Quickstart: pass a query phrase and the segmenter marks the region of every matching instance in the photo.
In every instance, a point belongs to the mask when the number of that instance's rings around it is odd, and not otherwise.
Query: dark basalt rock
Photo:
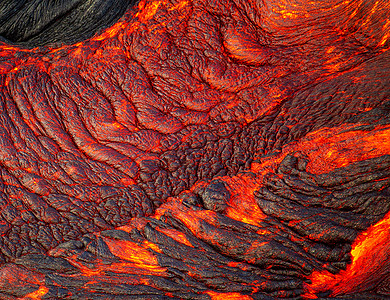
[[[0,41],[5,41],[11,44],[19,45],[29,48],[56,44],[56,45],[77,43],[91,37],[100,30],[105,29],[122,17],[126,10],[137,2],[136,0],[111,0],[107,1],[101,0],[65,0],[60,1],[48,0],[35,0],[31,1],[23,0],[6,0],[1,2],[0,9]]]
[[[229,192],[226,187],[225,183],[222,181],[217,179],[212,181],[204,188],[198,189],[197,194],[201,197],[203,204],[204,208],[215,211],[220,213],[224,212],[227,206],[227,202],[231,196]]]

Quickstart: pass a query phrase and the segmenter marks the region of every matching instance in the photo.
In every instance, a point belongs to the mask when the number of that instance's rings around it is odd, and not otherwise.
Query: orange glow
[[[120,180],[122,184],[126,186],[135,185],[135,181],[133,179],[129,178],[123,178]]]
[[[207,185],[210,179],[197,158],[198,153],[214,146],[212,138],[206,137],[207,146],[203,149],[195,145],[197,125],[215,130],[217,148],[226,138],[230,144],[239,143],[223,153],[210,151],[210,156],[223,160],[222,167],[228,176],[219,176],[226,184],[231,196],[223,212],[185,206],[177,197],[158,199],[165,203],[150,216],[152,209],[142,204],[146,217],[135,217],[120,229],[127,231],[144,228],[152,218],[160,219],[165,213],[168,227],[177,220],[184,232],[174,229],[157,227],[165,221],[151,223],[153,229],[165,235],[162,239],[150,241],[140,235],[136,242],[100,236],[113,254],[123,260],[96,259],[90,264],[81,263],[83,256],[62,256],[81,272],[64,274],[70,278],[98,286],[101,281],[111,282],[128,280],[126,284],[158,285],[151,275],[156,275],[172,281],[173,272],[159,265],[160,254],[185,257],[186,253],[174,253],[175,249],[162,248],[166,236],[188,247],[190,255],[201,257],[207,250],[194,246],[197,237],[226,258],[219,264],[252,272],[255,279],[240,280],[245,287],[252,290],[272,287],[272,264],[264,268],[265,280],[252,264],[259,263],[252,254],[273,239],[277,222],[262,222],[268,217],[260,209],[254,194],[262,185],[266,174],[284,177],[275,171],[285,156],[299,151],[308,158],[307,171],[314,174],[324,174],[351,164],[390,153],[390,125],[381,125],[366,131],[353,129],[367,124],[340,124],[338,116],[328,125],[340,127],[323,128],[322,117],[331,117],[334,112],[359,113],[377,107],[381,98],[371,105],[363,90],[343,98],[337,84],[333,85],[337,95],[318,109],[319,121],[310,118],[303,120],[309,101],[322,105],[321,83],[327,86],[329,77],[336,78],[351,66],[351,77],[341,77],[340,84],[347,78],[357,86],[370,81],[373,71],[365,72],[363,60],[374,58],[390,40],[390,19],[383,18],[376,29],[369,24],[376,21],[381,1],[346,0],[314,1],[284,0],[242,1],[217,13],[212,12],[223,1],[216,1],[202,13],[205,3],[187,0],[141,0],[127,21],[120,21],[88,41],[53,49],[39,48],[27,50],[9,46],[0,46],[0,51],[6,51],[0,66],[0,79],[5,81],[3,102],[6,115],[12,101],[8,96],[20,78],[36,67],[50,84],[23,86],[25,93],[45,88],[50,103],[57,112],[65,132],[72,135],[69,140],[70,150],[55,140],[53,145],[44,140],[51,132],[44,126],[50,126],[33,114],[27,115],[17,106],[15,116],[21,113],[21,122],[33,130],[32,136],[26,134],[15,146],[22,169],[7,176],[26,172],[43,176],[24,180],[12,179],[40,196],[70,191],[76,194],[70,205],[59,197],[42,199],[62,207],[61,216],[68,214],[67,206],[83,204],[79,199],[86,199],[103,204],[101,215],[109,224],[124,224],[130,217],[121,201],[129,195],[136,195],[133,203],[139,204],[138,192],[127,188],[122,197],[111,196],[106,184],[118,189],[141,183],[141,192],[158,204],[150,195],[152,187],[165,189],[164,184],[178,185],[168,187],[171,195]],[[317,270],[307,277],[312,283],[305,283],[305,298],[315,299],[317,293],[329,290],[336,296],[358,291],[360,286],[390,261],[390,211],[383,219],[360,234],[352,246],[352,263],[337,275]],[[11,264],[0,267],[0,287],[22,286],[27,283],[40,288],[21,299],[41,299],[50,291],[45,285],[45,276]],[[69,86],[55,81],[58,67],[71,68],[81,81],[78,96],[65,96],[77,83],[69,74]],[[64,164],[55,169],[42,158],[31,169],[20,159],[29,153],[26,149],[53,158],[55,164],[64,156]],[[196,289],[197,293],[215,300],[252,300],[251,296],[238,293],[223,293]],[[234,220],[256,226],[258,237],[249,236],[251,245],[246,246],[243,232],[229,225],[237,225]],[[196,271],[190,260],[182,259],[187,275],[203,281],[203,266]],[[187,158],[187,144],[199,165],[195,178],[184,162]],[[315,23],[325,18],[325,10],[339,17],[344,9],[350,12],[339,24],[325,20],[325,24]],[[252,5],[261,7],[262,11],[249,13],[241,11],[226,18],[235,21],[228,25],[223,18],[231,11]],[[176,163],[165,163],[163,156],[170,151],[179,156],[179,169],[172,168]],[[249,171],[240,160],[236,145],[243,148],[245,159],[254,159]],[[74,125],[87,107],[87,115],[93,115],[95,108],[102,109],[87,121]],[[111,201],[119,202],[121,216],[111,216],[118,210],[109,208]],[[72,112],[72,100],[78,108],[72,118],[63,117],[62,112]],[[48,254],[69,254],[70,249],[59,247]],[[3,130],[14,138],[24,127]],[[216,128],[225,122],[232,123],[234,133],[230,133],[230,124],[219,133]],[[27,197],[23,204],[25,210],[38,205]],[[78,159],[85,159],[89,162],[84,174]],[[364,17],[359,17],[366,1],[369,9]],[[288,237],[292,243],[312,237]],[[157,168],[144,164],[146,160],[157,161]],[[243,240],[242,245],[227,239],[233,236]],[[73,215],[87,215],[88,211],[77,209]],[[308,127],[321,129],[302,136]],[[76,159],[66,158],[72,149],[77,155]],[[278,130],[281,123],[286,123],[288,130]],[[44,183],[44,175],[56,182]],[[9,185],[6,189],[18,191],[22,189]],[[39,217],[46,222],[50,222],[48,209],[47,217]],[[287,220],[291,226],[301,221]],[[275,295],[283,297],[283,291],[275,291]],[[57,170],[53,175],[45,175],[52,169]],[[85,230],[96,230],[92,223]],[[177,290],[171,292],[167,296],[177,296]],[[298,103],[306,94],[312,97],[304,100]],[[191,281],[182,281],[191,289]],[[238,224],[242,229],[254,227]],[[175,275],[174,281],[178,283],[181,277]],[[358,16],[360,23],[351,25]],[[4,162],[15,163],[4,156]],[[282,152],[263,153],[277,149]],[[34,135],[43,139],[35,142]],[[204,88],[205,93],[195,97]],[[119,276],[121,272],[132,276]],[[53,104],[50,92],[55,96]],[[177,30],[182,25],[185,31]]]
[[[128,241],[121,241],[117,240],[105,239],[105,243],[106,242],[111,252],[115,255],[123,259],[133,262],[135,266],[139,268],[148,270],[153,273],[160,273],[165,272],[166,269],[159,266],[156,256],[151,253],[151,252],[135,243]],[[151,246],[151,242],[147,242],[143,245],[154,250],[155,249],[161,251],[156,245]]]
[[[282,19],[294,19],[298,18],[307,17],[309,16],[304,9],[303,9],[293,2],[289,1],[280,1],[276,3],[272,10],[275,14],[277,19],[279,14],[280,15]]]
[[[336,128],[324,128],[309,134],[303,139],[296,143],[292,143],[284,148],[280,155],[270,158],[266,158],[259,162],[253,163],[251,169],[260,175],[265,174],[277,167],[287,154],[299,151],[307,155],[309,159],[307,167],[307,171],[314,174],[322,174],[330,172],[337,168],[343,167],[352,163],[379,157],[390,153],[390,126],[378,126],[370,132],[366,132],[359,130],[353,130],[352,125],[343,125]]]
[[[16,286],[23,282],[26,282],[40,286],[44,284],[44,275],[35,273],[30,271],[26,271],[20,267],[10,265],[6,265],[0,268],[0,286],[10,286],[14,285]]]
[[[208,219],[207,213],[211,214],[215,213],[211,211],[207,211],[193,212],[186,209],[185,211],[181,211],[179,210],[176,212],[179,219],[195,234],[198,230],[200,226],[199,221],[206,217]]]
[[[230,267],[238,268],[236,267],[238,267],[245,270],[243,263],[237,262],[229,262],[228,265]]]
[[[374,4],[373,8],[371,9],[369,14],[367,14],[366,19],[361,25],[363,28],[368,23],[374,14],[377,10],[378,5],[379,1],[380,0],[377,0]]]
[[[384,46],[384,45],[390,37],[390,19],[387,19],[386,23],[384,25],[382,30],[385,32],[386,32],[383,36],[378,46],[380,47]]]
[[[102,274],[102,270],[100,269],[88,269],[87,267],[80,265],[79,268],[80,268],[83,275],[87,277],[93,277],[98,276]]]
[[[387,264],[390,257],[389,248],[390,250],[390,212],[381,221],[367,229],[366,231],[360,234],[353,244],[351,253],[352,257],[352,263],[343,271],[335,275],[326,271],[318,272],[313,272],[309,277],[313,284],[306,285],[306,297],[312,299],[316,298],[315,293],[328,290],[333,290],[332,296],[343,295],[353,291],[354,292],[359,291],[359,286],[364,282],[370,279],[371,275],[376,273]]]
[[[257,226],[266,216],[261,210],[257,204],[254,195],[254,191],[258,188],[259,182],[247,176],[237,176],[232,178],[226,178],[226,182],[228,183],[231,190],[232,195],[230,200],[228,203],[228,207],[226,210],[226,215],[231,218],[244,223],[251,224]]]
[[[388,40],[390,37],[390,32],[387,32],[382,38],[378,46],[380,47],[384,46],[384,45]]]
[[[162,253],[161,249],[155,244],[150,242],[146,240],[143,242],[143,246],[146,248],[149,248],[155,251],[155,252]]]
[[[276,167],[276,165],[280,164],[285,156],[283,155],[278,155],[278,156],[271,158],[263,158],[258,162],[253,162],[251,166],[251,171],[252,171],[260,175],[264,175],[268,173]]]
[[[180,243],[184,244],[188,246],[193,247],[193,246],[187,238],[185,234],[179,231],[174,229],[164,228],[158,228],[159,231],[170,237]]]
[[[30,300],[38,300],[42,299],[42,297],[50,290],[47,287],[43,286],[42,285],[39,289],[33,292],[28,294],[21,299]]]
[[[209,210],[194,210],[185,206],[181,204],[181,200],[174,198],[170,198],[167,203],[158,208],[154,216],[155,218],[160,219],[158,218],[168,211],[181,221],[197,236],[202,233],[200,229],[200,222],[203,220],[210,224],[214,224],[218,223],[218,216],[216,212]]]
[[[104,31],[101,35],[94,38],[93,40],[99,41],[114,37],[115,36],[124,28],[125,24],[122,22],[118,22],[110,28]]]
[[[247,295],[243,295],[238,293],[220,293],[213,291],[208,291],[204,293],[208,294],[211,298],[213,300],[253,300],[253,298]]]
[[[244,223],[254,225],[256,226],[263,218],[264,213],[258,208],[255,210],[259,211],[257,213],[257,215],[261,216],[259,215],[263,216],[261,217],[256,218],[256,214],[255,216],[251,216],[244,212],[235,209],[229,208],[226,211],[226,215],[230,217],[231,218]]]
[[[337,47],[332,46],[328,48],[326,52],[327,53],[329,54],[333,52],[336,48]]]
[[[140,19],[141,23],[143,23],[147,21],[152,18],[155,14],[162,1],[156,1],[149,3],[148,3],[145,8],[145,3],[139,4],[140,10],[143,13],[138,16]],[[142,5],[142,9],[141,7]]]
[[[114,125],[112,126],[118,129],[122,129],[124,127],[122,125],[117,122],[115,122],[111,125]]]
[[[170,11],[175,10],[179,10],[183,8],[189,4],[189,1],[185,0],[183,1],[181,1],[174,6],[168,9]]]
[[[376,127],[376,129],[369,133],[360,131],[334,132],[334,135],[325,137],[320,133],[325,133],[325,130],[316,133],[310,134],[307,142],[302,142],[302,149],[313,148],[313,145],[318,145],[317,150],[311,150],[308,154],[309,158],[308,171],[317,174],[327,173],[335,169],[348,165],[352,163],[374,158],[390,153],[390,130],[390,126]],[[312,139],[313,136],[317,137]]]

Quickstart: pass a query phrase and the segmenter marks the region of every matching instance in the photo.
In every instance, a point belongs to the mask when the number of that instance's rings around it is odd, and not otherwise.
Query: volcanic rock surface
[[[0,42],[0,299],[317,299],[388,299],[390,292],[390,5],[387,0],[331,1],[283,0],[143,0],[118,7],[101,23],[110,24],[127,8],[126,14],[113,25],[86,39],[93,26],[68,22],[87,3],[96,8],[85,12],[87,25],[108,8],[95,1],[70,1],[57,6],[61,13],[40,17],[29,25],[37,34],[15,33],[18,16],[0,31],[4,42]],[[4,8],[0,13],[0,23],[7,19]],[[47,0],[43,5],[56,5]]]

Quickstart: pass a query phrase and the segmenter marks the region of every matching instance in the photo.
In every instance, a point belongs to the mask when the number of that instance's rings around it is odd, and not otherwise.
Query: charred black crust
[[[91,37],[98,32],[112,25],[122,17],[128,8],[136,4],[139,0],[71,0],[63,1],[41,0],[32,1],[22,0],[6,0],[0,2],[0,39],[9,44],[19,45],[26,48],[31,48],[48,45],[52,45],[71,44],[79,42]]]

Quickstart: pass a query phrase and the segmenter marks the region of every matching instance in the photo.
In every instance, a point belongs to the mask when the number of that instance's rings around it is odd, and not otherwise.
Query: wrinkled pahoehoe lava
[[[75,1],[64,2],[62,14],[42,17],[30,33],[6,34],[18,27],[9,25],[0,48],[0,299],[233,299],[316,298],[389,299],[390,288],[390,2],[386,0],[244,0],[142,0],[134,4],[122,2],[103,23],[109,27],[88,38],[78,33],[86,25],[69,18],[80,5]],[[97,6],[85,14],[97,14]]]

